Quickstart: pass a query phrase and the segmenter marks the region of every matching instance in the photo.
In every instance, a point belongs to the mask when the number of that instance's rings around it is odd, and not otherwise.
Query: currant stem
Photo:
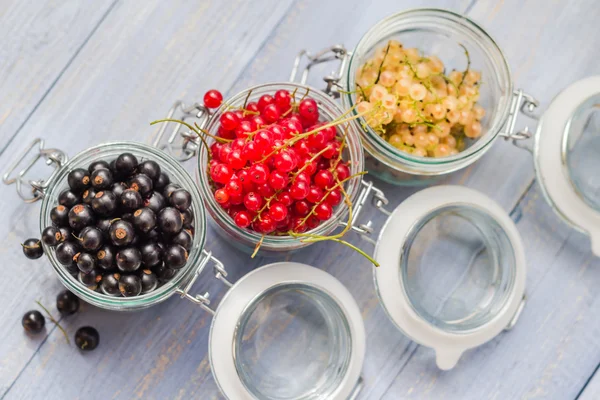
[[[66,332],[64,328],[60,325],[58,321],[54,319],[54,318],[46,307],[38,300],[34,301],[45,311],[49,318],[51,322],[55,324],[62,332],[67,342],[67,344],[70,344],[70,341]]]

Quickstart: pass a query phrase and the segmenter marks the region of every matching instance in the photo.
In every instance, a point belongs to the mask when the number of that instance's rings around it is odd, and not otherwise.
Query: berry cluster
[[[342,157],[346,144],[344,135],[337,132],[336,123],[320,123],[319,107],[314,99],[306,95],[301,99],[295,100],[296,93],[291,93],[286,90],[279,90],[272,94],[264,94],[255,102],[250,102],[237,109],[231,107],[220,116],[218,131],[215,142],[210,146],[209,176],[211,181],[215,200],[226,210],[238,227],[250,229],[264,235],[286,235],[311,230],[332,217],[335,206],[341,203],[345,195],[343,183],[351,177],[348,164]],[[212,89],[204,98],[206,107],[216,107],[221,104],[222,96]]]
[[[453,71],[445,75],[443,62],[436,56],[423,57],[416,48],[404,48],[400,42],[390,40],[386,46],[379,49],[357,72],[357,112],[362,113],[381,105],[380,110],[365,118],[367,124],[397,149],[422,157],[444,157],[456,154],[465,149],[465,138],[476,139],[482,135],[481,121],[485,114],[485,109],[476,103],[479,98],[480,73],[470,69],[470,59],[467,50],[467,67],[465,71]]]
[[[112,296],[121,295],[126,297],[135,296],[153,291],[164,282],[170,280],[186,263],[193,240],[193,217],[190,193],[173,182],[154,160],[146,160],[140,163],[132,153],[123,153],[110,162],[99,160],[91,163],[87,169],[79,168],[72,170],[68,175],[68,188],[59,195],[58,205],[51,210],[50,216],[53,224],[42,231],[42,240],[47,246],[54,247],[57,260],[86,287]],[[42,250],[38,240],[32,239],[23,244],[23,251],[29,258],[40,258]]]

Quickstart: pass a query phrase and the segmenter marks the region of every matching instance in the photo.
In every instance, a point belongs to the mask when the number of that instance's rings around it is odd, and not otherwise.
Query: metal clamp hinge
[[[534,119],[538,119],[537,115],[534,114],[535,109],[539,106],[539,102],[533,97],[525,93],[521,89],[514,91],[510,106],[509,115],[503,131],[501,131],[499,135],[503,137],[507,140],[512,140],[513,142],[519,140],[529,139],[533,134],[527,126],[521,130],[517,131],[516,128],[516,123],[520,112],[529,117]]]
[[[210,293],[206,292],[202,295],[195,295],[188,294],[191,288],[211,260],[213,263],[213,269],[214,277],[230,288],[234,285],[227,279],[227,273],[222,262],[217,259],[218,258],[213,257],[211,252],[202,249],[203,256],[194,274],[184,287],[183,289],[179,288],[175,291],[183,298],[186,298],[194,303],[199,305],[206,311],[214,315],[215,313],[215,309],[211,308]]]
[[[340,45],[335,45],[322,50],[316,54],[312,54],[304,49],[296,56],[290,77],[290,82],[295,82],[296,80],[300,64],[303,58],[307,58],[308,62],[304,68],[299,83],[306,84],[309,75],[310,69],[316,65],[332,61],[339,61],[338,71],[334,71],[329,75],[322,78],[326,83],[326,88],[322,91],[336,98],[340,95],[339,89],[340,87],[338,83],[341,79],[351,53],[346,50],[344,46]]]
[[[181,124],[176,124],[168,136],[166,143],[161,143],[164,135],[170,124],[175,124],[170,122],[163,122],[154,137],[153,144],[156,147],[172,155],[180,161],[186,161],[194,157],[197,151],[199,144],[199,139],[196,133],[185,126]],[[199,127],[203,129],[210,116],[210,111],[202,105],[195,103],[187,108],[182,101],[176,101],[169,111],[165,119],[173,119],[176,117],[183,121],[190,119],[196,119]],[[181,139],[181,144],[175,142],[178,137]]]
[[[40,138],[36,138],[31,143],[17,158],[9,167],[3,175],[3,183],[7,185],[15,184],[17,192],[23,201],[27,203],[32,203],[42,198],[47,187],[47,182],[51,180],[56,175],[60,168],[67,162],[68,158],[66,154],[62,151],[57,149],[44,149],[44,140]],[[56,168],[46,180],[40,179],[26,181],[25,176],[38,161],[43,158],[48,166],[52,165]],[[20,170],[16,176],[12,176],[13,173],[33,151],[33,157],[26,163],[24,168]],[[23,191],[23,185],[29,186],[31,195],[26,195]]]
[[[357,225],[358,218],[361,214],[368,199],[371,198],[372,204],[380,211],[387,215],[392,214],[384,207],[389,203],[383,192],[381,190],[374,186],[372,182],[363,181],[361,183],[363,187],[360,192],[357,199],[354,204],[351,222],[351,229],[361,235],[366,240],[375,243],[369,236],[373,232],[372,221],[370,220],[363,224]],[[347,224],[342,221],[341,225],[345,227]]]

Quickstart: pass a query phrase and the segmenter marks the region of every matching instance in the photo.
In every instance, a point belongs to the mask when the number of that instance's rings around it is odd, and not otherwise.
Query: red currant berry
[[[246,144],[246,140],[243,138],[236,138],[231,143],[231,147],[234,151],[235,150],[237,149],[242,150],[245,144]]]
[[[258,106],[256,102],[249,102],[246,106],[245,110],[250,112],[251,113],[258,113],[259,111]]]
[[[260,215],[259,219],[253,224],[253,226],[257,232],[261,233],[266,234],[270,233],[274,231],[276,227],[276,223],[273,219],[268,213],[263,213],[265,214]]]
[[[233,205],[241,205],[243,202],[244,198],[243,194],[235,195],[231,195],[230,193],[229,202]]]
[[[254,142],[260,151],[264,154],[272,149],[273,145],[273,141],[270,134],[267,130],[260,130],[255,134],[254,138]]]
[[[257,143],[250,141],[252,142],[247,142],[242,150],[242,157],[247,160],[252,161],[257,161],[261,158],[262,154],[261,150],[260,150],[256,144]]]
[[[214,195],[215,199],[219,204],[223,204],[228,202],[230,197],[226,190],[222,189],[217,189],[219,190],[216,190]]]
[[[288,212],[285,218],[281,221],[277,222],[276,227],[278,231],[283,233],[287,232],[292,229],[291,228],[291,217],[289,212]]]
[[[259,98],[257,106],[258,106],[258,109],[261,113],[265,108],[265,107],[271,104],[274,104],[275,102],[274,98],[270,95],[268,94],[264,94],[266,95],[263,95]]]
[[[336,129],[334,126],[330,126],[330,127],[323,129],[322,131],[325,137],[326,142],[328,142],[334,140],[336,136]]]
[[[307,200],[312,203],[316,203],[320,201],[323,197],[323,193],[322,189],[316,186],[312,185],[309,189],[309,191],[306,197]]]
[[[297,200],[301,200],[305,198],[308,193],[309,189],[309,184],[303,181],[296,181],[291,185],[290,190],[290,194],[293,199]]]
[[[263,198],[258,194],[254,192],[250,192],[245,195],[244,200],[244,205],[248,210],[256,212],[260,210],[260,209],[263,204]]]
[[[339,155],[340,147],[341,147],[339,142],[333,141],[334,142],[330,142],[326,145],[325,150],[322,154],[322,156],[328,159],[331,159],[338,156]]]
[[[314,213],[317,218],[322,221],[326,220],[330,218],[331,218],[333,210],[331,205],[328,202],[324,202],[319,204],[315,207]]]
[[[329,169],[330,165],[330,160],[323,158],[322,158],[318,160],[317,165],[317,170],[320,170]]]
[[[238,227],[245,228],[249,226],[251,222],[251,218],[250,214],[246,211],[240,211],[235,215],[234,220],[235,223]]]
[[[241,138],[245,139],[248,135],[250,133],[254,131],[255,130],[251,122],[246,120],[242,121],[241,121],[235,131],[235,134],[237,138]]]
[[[249,169],[250,178],[252,182],[259,184],[265,183],[268,179],[270,173],[268,168],[263,164],[258,163],[252,165]]]
[[[311,207],[308,202],[304,200],[300,200],[300,201],[295,202],[293,207],[295,215],[303,217],[309,214]]]
[[[293,217],[291,223],[293,232],[298,233],[302,233],[306,231],[307,229],[306,223],[302,220],[304,219],[300,217]]]
[[[225,186],[224,188],[227,193],[231,196],[238,196],[242,194],[243,192],[243,188],[241,183],[235,175]]]
[[[274,94],[275,103],[281,112],[284,113],[290,109],[292,99],[289,92],[286,90],[279,90]]]
[[[275,156],[274,161],[274,165],[276,169],[282,172],[289,172],[296,168],[296,161],[294,155],[288,150],[284,150]]]
[[[283,190],[276,196],[276,200],[282,204],[287,207],[291,206],[293,202],[293,200],[288,190]]]
[[[311,180],[310,175],[305,171],[299,172],[295,179],[294,182],[300,182],[300,181],[310,184]]]
[[[233,111],[236,116],[237,116],[240,121],[244,119],[245,116],[244,115],[243,111],[238,109],[238,110]]]
[[[339,204],[342,200],[342,195],[340,190],[338,189],[334,189],[329,192],[326,196],[325,201],[331,205],[331,206],[335,206]]]
[[[250,176],[248,170],[239,170],[236,175],[240,182],[241,182],[243,189],[244,192],[250,192],[254,190],[255,186],[253,182],[251,181]]]
[[[288,175],[284,173],[277,170],[271,172],[268,183],[272,188],[276,190],[280,190],[286,187],[288,183],[289,180]]]
[[[293,147],[297,153],[301,156],[310,156],[311,152],[309,147],[305,139],[301,139],[294,144]]]
[[[346,179],[350,176],[350,171],[347,165],[345,164],[338,164],[335,169],[335,173],[338,179],[338,180],[342,181]]]
[[[321,131],[319,131],[315,133],[310,135],[307,139],[307,143],[310,148],[313,148],[319,150],[324,149],[326,145],[325,134]]]
[[[222,102],[223,98],[222,94],[218,91],[213,89],[206,92],[203,98],[204,104],[207,108],[216,108],[220,106]]]
[[[225,164],[219,163],[214,166],[211,170],[211,177],[213,181],[223,184],[227,183],[233,174],[233,171],[231,167]]]
[[[214,142],[210,147],[210,153],[212,157],[218,157],[219,151],[219,149],[224,145],[218,142]]]
[[[321,188],[325,189],[331,187],[333,184],[334,179],[332,174],[330,171],[326,170],[319,170],[314,176],[314,181],[315,185]]]
[[[296,135],[302,132],[303,130],[301,123],[295,120],[291,118],[282,123],[283,128],[287,128],[288,134],[288,138],[292,136]]]
[[[213,171],[211,170],[219,163],[216,159],[212,158],[211,158],[209,162],[209,171]],[[212,179],[212,174],[211,177]]]
[[[224,129],[229,130],[234,130],[239,126],[240,122],[240,120],[236,114],[230,111],[223,113],[220,118],[220,122]]]
[[[307,219],[306,223],[308,231],[309,230],[311,230],[315,228],[320,224],[320,220],[316,217],[313,215],[312,215]]]
[[[237,149],[231,151],[228,158],[228,161],[231,167],[237,170],[242,169],[246,164],[246,160],[243,156],[242,154],[242,150]]]
[[[267,125],[267,124],[265,120],[262,116],[257,115],[257,116],[252,117],[251,121],[255,126],[255,130],[262,127]]]
[[[265,198],[269,198],[275,194],[275,190],[268,183],[258,184],[256,190],[259,194]]]
[[[315,100],[311,98],[306,98],[300,102],[298,107],[298,111],[302,119],[313,123],[317,121],[319,116],[318,106]]]
[[[223,126],[219,126],[217,133],[217,136],[220,137],[227,139],[234,139],[236,136],[234,131],[230,131],[225,129]]]
[[[232,151],[231,147],[228,145],[225,145],[221,146],[218,153],[218,160],[224,163],[228,163],[229,157]]]
[[[275,125],[271,125],[268,129],[271,134],[272,139],[275,141],[282,140],[284,139],[284,135],[285,133],[284,128],[277,124],[273,124]]]
[[[278,222],[282,221],[286,218],[288,214],[288,210],[287,207],[280,203],[276,202],[271,204],[269,210],[269,214],[274,221]]]
[[[309,159],[302,159],[299,164],[303,166],[302,168],[304,168],[303,171],[305,171],[307,174],[312,176],[316,171],[317,169],[317,162],[313,160],[314,161],[309,161]]]
[[[278,108],[275,104],[270,104],[264,108],[261,114],[264,120],[268,123],[273,123],[279,120],[280,116],[280,112]]]

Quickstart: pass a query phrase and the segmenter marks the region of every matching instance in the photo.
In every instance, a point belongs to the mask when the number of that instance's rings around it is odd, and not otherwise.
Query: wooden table
[[[541,100],[542,110],[561,89],[579,78],[600,73],[600,8],[594,0],[567,2],[540,0],[519,1],[463,0],[400,1],[318,0],[141,1],[101,0],[90,2],[43,0],[31,1],[3,0],[0,5],[0,162],[3,171],[16,152],[36,137],[44,137],[49,147],[58,147],[73,155],[89,146],[113,139],[147,140],[153,130],[147,122],[162,117],[175,99],[197,101],[205,90],[216,87],[231,95],[255,83],[286,80],[295,54],[302,48],[315,50],[339,42],[351,48],[369,27],[390,13],[409,8],[428,6],[449,8],[473,18],[492,34],[506,53],[517,85]],[[534,178],[531,154],[500,140],[483,159],[447,180],[475,188],[497,200],[516,219],[527,250],[528,268],[527,287],[529,301],[516,327],[475,350],[468,351],[453,370],[444,373],[435,367],[433,351],[416,345],[397,331],[380,307],[371,282],[371,267],[366,260],[341,245],[318,244],[289,258],[327,269],[349,288],[360,305],[368,334],[368,348],[363,373],[366,385],[359,399],[515,399],[519,398],[600,399],[600,376],[596,373],[600,360],[600,261],[591,255],[588,239],[562,223],[546,203]],[[31,339],[22,332],[20,317],[39,299],[55,312],[54,299],[61,286],[46,260],[25,260],[18,244],[26,238],[39,235],[38,206],[21,203],[12,187],[3,187],[0,201],[2,274],[0,281],[0,397],[8,399],[142,398],[147,399],[221,398],[206,357],[209,316],[193,304],[175,297],[151,309],[135,313],[112,313],[84,305],[81,312],[60,321],[71,336],[79,326],[93,325],[101,332],[99,349],[86,355],[67,345],[60,331],[49,322],[45,333]],[[270,259],[253,259],[233,250],[210,231],[207,246],[227,265],[234,280]],[[381,184],[394,206],[415,191]],[[366,215],[380,225],[384,218],[371,209]]]

